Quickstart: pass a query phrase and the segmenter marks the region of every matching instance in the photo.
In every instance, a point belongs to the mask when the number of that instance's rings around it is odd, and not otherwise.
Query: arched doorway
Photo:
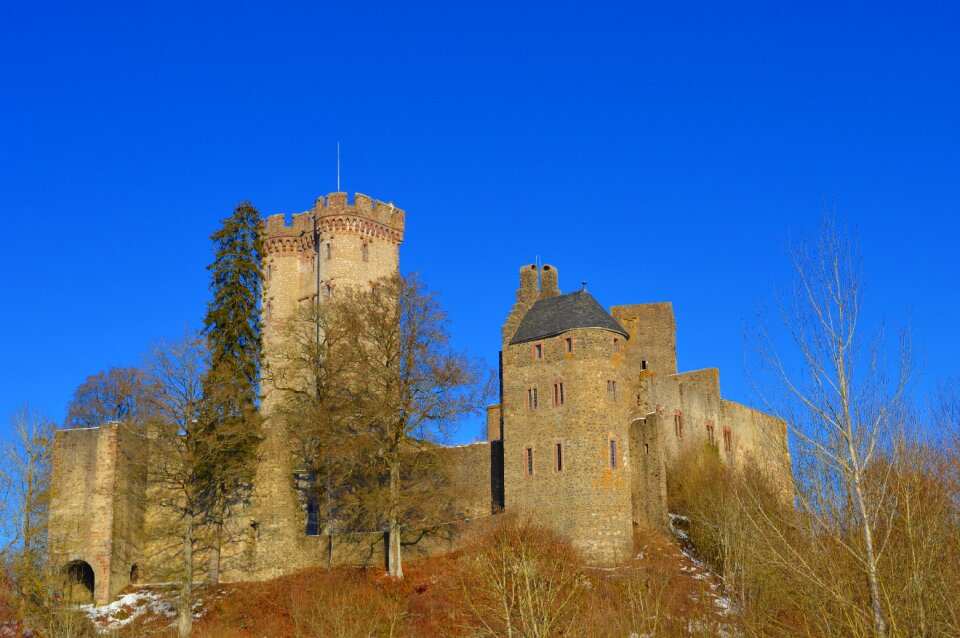
[[[79,604],[93,603],[94,599],[95,575],[92,567],[86,561],[78,560],[67,564],[63,571],[65,578],[64,596],[68,602]]]

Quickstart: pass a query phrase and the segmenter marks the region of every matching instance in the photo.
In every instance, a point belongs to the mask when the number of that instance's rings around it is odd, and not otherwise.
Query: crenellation
[[[373,200],[369,196],[358,193],[355,193],[354,198],[354,205],[358,213],[365,213],[369,214],[373,213]]]

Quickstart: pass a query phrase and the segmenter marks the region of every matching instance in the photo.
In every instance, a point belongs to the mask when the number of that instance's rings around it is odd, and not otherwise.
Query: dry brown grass
[[[699,572],[674,540],[656,531],[645,531],[637,535],[638,558],[616,568],[600,569],[584,566],[566,541],[553,533],[509,517],[499,517],[462,550],[444,556],[410,561],[403,581],[391,580],[382,569],[311,569],[263,583],[242,583],[198,590],[206,611],[195,624],[194,635],[200,638],[310,638],[320,636],[335,638],[400,637],[432,638],[512,635],[516,638],[537,636],[622,637],[631,635],[680,636],[713,636],[730,619],[717,613],[712,587],[719,583]],[[118,634],[123,638],[176,635],[167,618],[153,618],[139,622]],[[506,598],[508,613],[497,609]]]

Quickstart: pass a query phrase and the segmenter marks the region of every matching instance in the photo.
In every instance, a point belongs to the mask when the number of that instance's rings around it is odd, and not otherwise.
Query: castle
[[[500,359],[500,403],[487,407],[487,441],[442,449],[467,518],[489,516],[501,511],[525,513],[565,534],[589,561],[611,564],[630,556],[635,526],[667,526],[667,478],[683,451],[715,446],[722,461],[735,467],[762,461],[786,479],[790,470],[784,422],[721,397],[717,369],[678,373],[675,322],[670,303],[615,306],[608,312],[584,289],[562,295],[556,268],[522,266],[516,298],[503,326]],[[164,582],[177,576],[181,542],[169,527],[169,513],[160,508],[164,488],[150,483],[151,440],[129,423],[108,423],[98,428],[58,431],[54,440],[49,532],[52,565],[70,575],[80,592],[103,604],[132,582]],[[343,287],[362,286],[397,271],[405,224],[403,210],[358,194],[350,204],[346,193],[331,193],[287,224],[282,214],[268,217],[264,224],[263,353],[268,364],[280,344],[280,328],[305,304],[322,303]],[[280,396],[265,383],[262,389],[263,437],[251,497],[227,522],[221,560],[223,581],[266,579],[312,565],[382,563],[383,533],[369,532],[346,540],[320,534],[297,484],[295,462],[277,414]],[[424,552],[444,551],[449,545],[439,542],[424,545]]]

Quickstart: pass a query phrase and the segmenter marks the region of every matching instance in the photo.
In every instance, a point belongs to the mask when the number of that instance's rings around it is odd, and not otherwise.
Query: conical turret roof
[[[516,332],[510,342],[511,345],[547,338],[574,329],[591,328],[607,330],[629,338],[628,334],[585,289],[575,292],[540,300],[533,305],[523,318]]]

